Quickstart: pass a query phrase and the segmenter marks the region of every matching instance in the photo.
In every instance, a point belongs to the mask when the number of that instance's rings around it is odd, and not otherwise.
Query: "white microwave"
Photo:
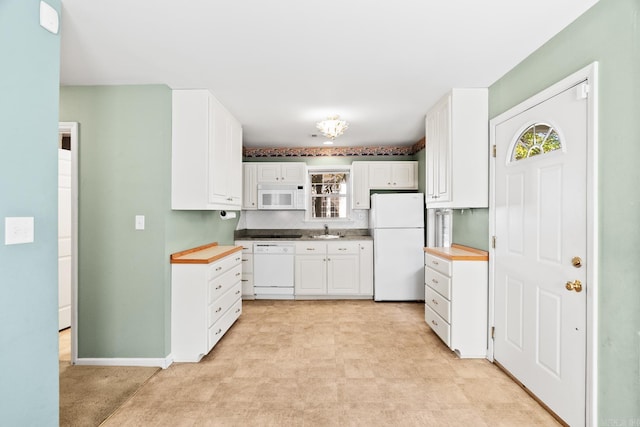
[[[305,194],[303,185],[271,184],[258,184],[258,209],[269,210],[305,210]]]

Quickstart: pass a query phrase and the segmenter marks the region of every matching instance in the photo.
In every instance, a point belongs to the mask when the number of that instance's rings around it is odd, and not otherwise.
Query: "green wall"
[[[637,162],[640,157],[640,138],[637,125],[640,114],[640,2],[636,0],[601,0],[594,7],[490,87],[490,116],[494,117],[572,73],[595,61],[599,61],[599,155],[597,160],[599,201],[597,231],[599,242],[599,354],[598,373],[599,425],[628,425],[629,419],[637,423],[640,418],[640,264],[637,259],[640,246],[640,228],[637,224],[640,204],[640,169]]]
[[[57,181],[58,99],[60,37],[44,30],[39,24],[39,0],[2,0],[0,4],[0,114],[2,121],[0,168],[0,288],[2,294],[0,301],[0,424],[10,426],[54,426],[58,424],[58,346]],[[34,243],[4,245],[4,217],[33,216],[35,228]],[[60,0],[48,0],[49,4],[60,12]]]
[[[170,272],[169,255],[174,252],[215,241],[225,244],[233,243],[233,231],[238,220],[221,222],[216,211],[172,211],[170,206],[171,184],[171,89],[162,85],[136,86],[66,87],[60,88],[60,121],[79,121],[79,209],[78,358],[163,358],[170,354]],[[141,232],[134,229],[134,215],[145,215],[146,227]]]
[[[472,209],[457,209],[453,211],[452,242],[468,246],[485,250],[489,250],[489,210],[484,208],[474,208]]]

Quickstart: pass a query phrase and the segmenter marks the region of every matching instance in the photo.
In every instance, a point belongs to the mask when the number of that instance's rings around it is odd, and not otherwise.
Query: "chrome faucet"
[[[329,234],[329,228],[327,224],[324,224],[324,234],[327,235]]]

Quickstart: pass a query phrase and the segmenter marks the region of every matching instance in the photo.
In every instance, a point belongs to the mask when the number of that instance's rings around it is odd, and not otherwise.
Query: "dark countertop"
[[[250,229],[236,230],[234,233],[235,240],[258,240],[263,241],[270,240],[303,241],[307,240],[314,241],[343,241],[348,240],[352,241],[365,240],[373,240],[368,229],[333,229],[329,228],[329,234],[342,236],[338,238],[328,239],[314,238],[313,235],[324,235],[324,229]]]

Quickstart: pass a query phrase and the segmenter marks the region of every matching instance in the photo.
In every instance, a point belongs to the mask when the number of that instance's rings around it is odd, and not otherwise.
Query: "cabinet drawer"
[[[223,314],[221,318],[208,329],[208,346],[209,350],[218,342],[235,321],[242,313],[242,300],[240,299],[233,304],[229,310]]]
[[[452,265],[451,261],[426,253],[425,254],[425,265],[445,275],[450,277],[452,274]]]
[[[208,286],[208,304],[212,303],[221,296],[229,289],[237,283],[241,281],[242,273],[242,265],[237,265],[230,270],[220,276],[209,281]]]
[[[451,278],[444,275],[426,266],[425,271],[425,284],[436,291],[444,297],[450,300],[451,296]]]
[[[242,270],[243,274],[246,273],[252,273],[253,271],[253,254],[249,253],[243,253],[242,256]]]
[[[447,322],[450,322],[450,302],[444,298],[439,294],[428,286],[425,286],[425,303],[438,314]]]
[[[237,264],[241,264],[242,256],[241,252],[236,252],[223,258],[211,264],[209,268],[207,276],[208,280],[210,280],[218,276],[231,268]]]
[[[295,242],[296,251],[296,255],[313,254],[325,254],[327,245],[323,242],[302,241],[304,242]]]
[[[242,287],[241,282],[237,282],[236,284],[229,289],[226,293],[209,305],[208,310],[208,321],[207,325],[210,326],[220,318],[234,303],[237,299],[241,297],[241,289]]]
[[[330,254],[359,254],[359,249],[360,245],[356,242],[338,242],[334,243],[327,243],[327,252]]]
[[[431,328],[444,342],[449,348],[450,345],[450,325],[446,322],[435,312],[429,307],[425,303],[425,321]]]

